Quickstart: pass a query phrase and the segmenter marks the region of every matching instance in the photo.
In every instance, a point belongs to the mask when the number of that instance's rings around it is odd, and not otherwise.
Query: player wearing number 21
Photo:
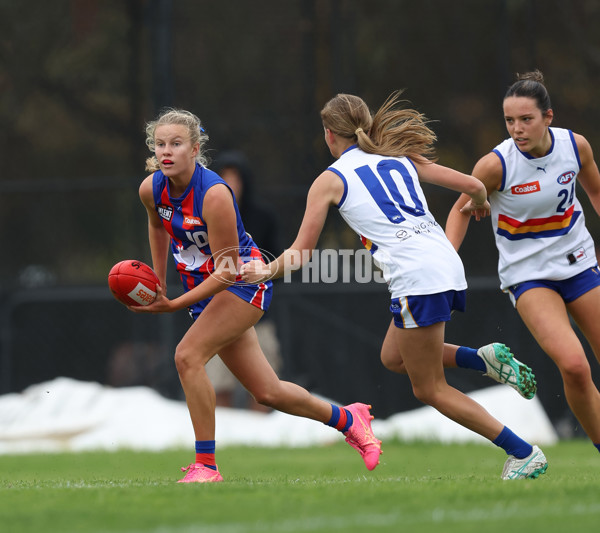
[[[467,209],[478,218],[487,216],[490,210],[484,185],[475,178],[435,163],[432,159],[435,136],[419,111],[398,107],[400,92],[392,95],[373,117],[362,98],[341,93],[328,102],[321,111],[325,142],[336,161],[316,179],[309,190],[305,214],[296,239],[289,249],[267,266],[254,260],[242,266],[242,278],[256,282],[300,268],[300,257],[308,259],[308,255],[302,251],[315,249],[330,206],[334,205],[351,228],[358,233],[365,247],[372,252],[374,260],[381,265],[391,293],[391,310],[393,317],[383,344],[381,356],[383,364],[390,370],[408,374],[415,396],[449,418],[495,443],[509,454],[502,477],[506,479],[536,477],[547,468],[546,460],[540,449],[524,441],[492,416],[479,404],[446,382],[444,368],[448,346],[444,344],[445,324],[454,309],[464,311],[466,282],[462,262],[428,208],[420,181],[436,184],[468,195]]]
[[[553,112],[541,72],[535,71],[520,76],[508,90],[503,101],[504,120],[510,137],[477,162],[472,173],[485,185],[491,206],[491,221],[499,256],[500,288],[507,293],[520,316],[542,349],[556,364],[561,374],[567,402],[588,436],[600,451],[600,394],[592,379],[591,370],[583,347],[570,322],[569,314],[588,341],[596,357],[600,361],[600,277],[593,240],[585,225],[582,208],[575,195],[577,181],[587,194],[596,213],[600,214],[600,176],[589,142],[582,136],[565,129],[551,127]],[[448,217],[446,233],[457,250],[465,237],[470,217],[469,209],[463,207],[470,198],[463,196],[459,198]]]

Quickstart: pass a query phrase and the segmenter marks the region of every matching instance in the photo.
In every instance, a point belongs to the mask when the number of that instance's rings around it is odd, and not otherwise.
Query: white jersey
[[[449,241],[429,210],[415,167],[407,157],[399,158],[368,154],[353,145],[329,168],[344,181],[344,194],[338,206],[341,215],[351,228],[358,233],[365,247],[371,252],[376,263],[381,266],[393,298],[440,293],[449,290],[462,290],[467,288],[462,262]]]
[[[581,167],[578,150],[572,132],[566,129],[550,128],[552,147],[546,156],[535,158],[519,150],[512,139],[507,139],[493,150],[502,161],[503,175],[501,187],[490,195],[492,222],[496,243],[499,253],[499,274],[502,290],[525,281],[538,279],[557,280],[567,279],[595,266],[597,262],[592,238],[586,228],[584,216],[581,206],[575,195],[576,179]]]

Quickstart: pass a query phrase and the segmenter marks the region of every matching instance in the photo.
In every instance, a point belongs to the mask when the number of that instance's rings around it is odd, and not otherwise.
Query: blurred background
[[[172,357],[176,344],[191,323],[185,311],[166,316],[138,316],[112,299],[105,280],[112,264],[128,257],[150,262],[145,213],[136,194],[148,154],[143,126],[167,105],[189,109],[200,117],[209,136],[209,156],[216,161],[224,150],[242,150],[252,168],[254,196],[275,213],[283,247],[292,242],[302,217],[308,186],[332,160],[324,142],[318,110],[338,91],[359,94],[375,111],[392,91],[403,88],[412,105],[433,120],[440,163],[470,173],[475,161],[506,137],[501,108],[503,95],[517,73],[539,68],[544,73],[555,113],[554,125],[584,134],[599,154],[600,4],[597,0],[366,0],[227,0],[66,0],[17,2],[0,0],[0,196],[0,237],[3,259],[0,263],[0,393],[20,391],[29,385],[62,375],[117,386],[148,385],[167,397],[182,399]],[[299,277],[292,283],[278,283],[269,317],[276,323],[282,358],[280,375],[343,404],[358,400],[373,404],[376,417],[418,407],[406,378],[389,373],[379,362],[379,348],[390,320],[388,294],[383,284],[301,283]],[[582,434],[567,407],[557,371],[539,349],[498,287],[495,249],[489,222],[473,225],[461,251],[470,286],[467,313],[455,316],[446,329],[448,342],[476,347],[497,340],[505,343],[537,373],[541,401],[562,437]],[[361,244],[336,213],[331,213],[319,248],[358,248]],[[426,187],[430,207],[442,225],[457,195],[448,190]],[[448,372],[449,381],[466,392],[494,384],[489,379],[465,370]],[[592,236],[598,241],[600,222],[580,190]],[[179,283],[170,273],[169,296],[178,295]]]

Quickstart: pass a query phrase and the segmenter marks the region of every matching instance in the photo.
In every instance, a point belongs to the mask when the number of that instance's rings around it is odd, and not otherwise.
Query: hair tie
[[[355,135],[358,136],[359,132],[363,132],[364,130],[360,127],[358,127],[355,131]]]

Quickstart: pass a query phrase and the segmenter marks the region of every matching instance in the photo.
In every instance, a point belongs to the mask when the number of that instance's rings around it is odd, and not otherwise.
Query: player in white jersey
[[[583,211],[576,197],[576,182],[580,183],[587,194],[596,213],[600,214],[600,176],[589,142],[582,136],[568,130],[550,127],[553,117],[550,99],[540,72],[536,71],[521,76],[508,90],[503,103],[504,117],[510,137],[481,159],[472,172],[486,187],[491,205],[493,229],[499,254],[499,273],[502,289],[507,292],[524,322],[542,349],[555,363],[560,371],[568,404],[596,448],[600,451],[600,394],[592,379],[591,370],[584,349],[571,324],[569,314],[588,341],[596,357],[600,360],[600,278],[593,240],[585,226]],[[446,233],[457,250],[467,231],[470,214],[462,208],[469,199],[463,195],[456,203],[448,218]]]
[[[581,165],[576,141],[573,133],[567,129],[548,128],[551,144],[548,154],[535,158],[527,158],[519,149],[511,137],[495,148],[493,152],[499,159],[504,170],[500,189],[491,197],[492,215],[492,224],[499,253],[499,275],[502,289],[506,290],[531,278],[532,271],[538,279],[559,280],[570,278],[597,265],[593,241],[585,225],[584,214],[575,194],[577,176]]]
[[[467,288],[462,262],[428,208],[426,199],[420,185],[416,165],[407,157],[384,157],[364,152],[354,144],[344,152],[341,156],[328,170],[337,174],[344,187],[342,199],[337,204],[341,215],[351,228],[357,233],[377,263],[381,265],[393,299],[398,299],[410,295],[414,296],[439,293],[450,290],[461,291]],[[406,320],[414,320],[407,314]]]
[[[429,129],[423,116],[415,110],[397,108],[399,93],[394,93],[373,117],[362,98],[341,93],[328,102],[321,112],[326,144],[337,161],[314,181],[308,194],[306,210],[297,238],[289,249],[268,265],[253,260],[241,268],[243,280],[255,283],[299,269],[316,246],[330,206],[335,205],[351,228],[355,230],[382,268],[389,284],[393,319],[383,344],[381,357],[384,365],[391,370],[408,374],[416,397],[458,423],[492,441],[509,455],[502,477],[506,479],[536,477],[547,469],[547,462],[541,450],[521,439],[473,400],[448,384],[445,378],[444,364],[454,347],[444,344],[445,323],[453,310],[464,310],[466,284],[462,262],[429,210],[419,181],[432,183],[469,194],[468,209],[478,218],[490,214],[485,188],[476,178],[432,162],[435,134]],[[475,358],[486,368],[483,357],[473,350]]]

